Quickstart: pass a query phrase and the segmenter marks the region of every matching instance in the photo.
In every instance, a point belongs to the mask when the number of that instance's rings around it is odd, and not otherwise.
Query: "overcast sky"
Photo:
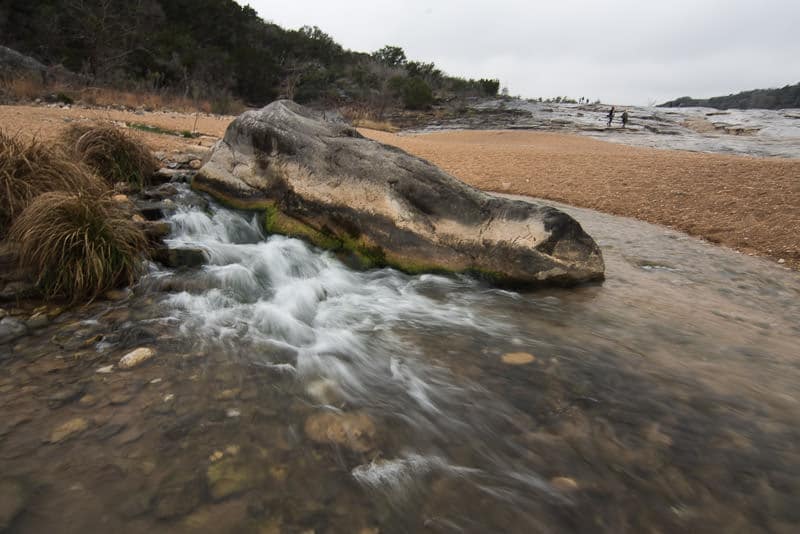
[[[722,95],[749,89],[781,86],[800,82],[800,0],[459,0],[346,0],[239,0],[241,4],[249,3],[265,19],[291,29],[315,24],[346,48],[369,53],[387,44],[401,46],[410,59],[434,63],[446,72],[458,76],[499,78],[512,94],[527,97],[580,96],[620,104],[649,104],[687,95],[699,97]]]

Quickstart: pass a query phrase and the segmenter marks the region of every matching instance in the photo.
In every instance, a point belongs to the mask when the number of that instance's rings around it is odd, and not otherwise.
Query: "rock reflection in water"
[[[522,293],[497,290],[463,277],[409,276],[389,270],[358,272],[294,239],[262,236],[256,218],[212,206],[209,212],[186,209],[174,215],[172,244],[203,248],[210,264],[199,270],[173,271],[154,269],[127,300],[66,312],[35,337],[23,338],[0,362],[0,528],[9,523],[11,532],[161,531],[222,532],[662,532],[796,531],[800,522],[800,372],[796,349],[800,322],[800,281],[795,273],[652,225],[566,207],[603,246],[608,277],[603,285]],[[142,346],[155,354],[128,370],[119,369],[120,358]]]

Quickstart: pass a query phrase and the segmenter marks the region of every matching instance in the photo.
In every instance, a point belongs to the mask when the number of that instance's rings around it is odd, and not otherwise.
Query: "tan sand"
[[[198,139],[188,139],[173,135],[143,132],[132,128],[129,130],[144,139],[155,150],[169,151],[174,150],[182,150],[191,145],[199,145],[208,146],[224,134],[225,130],[234,117],[210,115],[201,113],[197,115],[174,112],[146,112],[142,114],[126,111],[76,107],[65,108],[42,106],[0,106],[0,129],[9,134],[18,133],[44,140],[54,139],[64,129],[74,122],[113,122],[120,125],[131,124],[144,124],[177,132],[192,131],[197,117],[196,131],[204,135]]]
[[[787,266],[800,268],[800,160],[744,157],[631,147],[574,135],[515,131],[455,131],[406,136],[362,129],[363,134],[384,143],[394,145],[434,163],[465,182],[485,190],[544,198],[665,225],[747,252],[785,260]]]
[[[800,270],[800,160],[754,158],[630,147],[574,135],[513,131],[454,131],[412,136],[405,136],[370,130],[361,130],[364,135],[385,143],[395,145],[432,162],[469,184],[485,190],[545,198],[665,225],[747,252],[785,260],[787,266]],[[79,108],[64,109],[41,106],[0,106],[0,130],[51,139],[73,121],[90,120],[141,123],[177,131],[192,129],[196,115],[173,112],[134,113],[112,110]],[[154,150],[185,150],[194,145],[208,146],[223,135],[232,118],[199,114],[196,128],[205,137],[190,140],[170,135],[138,132]]]

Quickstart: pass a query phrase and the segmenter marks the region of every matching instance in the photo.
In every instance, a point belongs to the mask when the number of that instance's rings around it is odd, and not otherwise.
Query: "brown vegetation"
[[[102,182],[83,166],[77,163],[58,146],[48,147],[34,139],[26,139],[19,136],[12,136],[0,131],[0,236],[4,235],[11,221],[37,196],[43,193],[56,190],[73,191],[89,191],[98,192],[104,188]]]
[[[138,190],[145,186],[158,167],[158,162],[142,143],[132,138],[120,128],[103,125],[76,124],[69,127],[62,135],[68,150],[80,161],[86,165],[112,185],[121,182],[128,183]]]
[[[0,101],[9,102],[32,102],[38,99],[66,104],[77,103],[90,106],[130,109],[145,109],[149,111],[175,111],[187,113],[197,112],[221,114],[239,114],[247,108],[241,101],[225,95],[212,99],[194,99],[167,91],[127,90],[101,86],[85,86],[57,81],[45,82],[41,76],[27,76],[23,75],[11,78],[0,78]]]
[[[347,106],[340,108],[341,115],[355,127],[363,128],[372,130],[383,131],[393,133],[397,132],[399,128],[393,125],[388,121],[381,118],[376,110],[367,106]]]
[[[42,194],[35,199],[18,216],[12,226],[9,237],[19,244],[20,262],[37,273],[37,284],[48,298],[65,296],[74,301],[85,298],[91,299],[121,283],[132,283],[141,267],[141,257],[148,249],[146,236],[109,196],[86,192],[72,192],[58,191]]]

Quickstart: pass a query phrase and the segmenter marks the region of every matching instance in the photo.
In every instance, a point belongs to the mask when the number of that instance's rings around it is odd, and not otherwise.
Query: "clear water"
[[[410,276],[388,269],[359,272],[295,239],[262,235],[256,216],[212,206],[207,212],[185,207],[173,217],[172,245],[202,247],[210,263],[196,272],[153,268],[129,300],[66,313],[39,335],[25,339],[0,361],[0,400],[5,418],[0,430],[0,476],[23,482],[30,491],[11,532],[164,531],[231,532],[797,532],[800,522],[800,278],[797,273],[646,223],[564,206],[602,245],[608,279],[601,285],[520,293],[495,289],[466,277]],[[139,345],[157,349],[153,360],[131,371],[96,372]],[[56,444],[42,442],[61,424],[77,417],[87,421],[87,429]],[[309,427],[352,417],[360,423],[343,442],[333,423],[323,440]],[[530,353],[536,360],[523,366],[504,363],[503,354]]]

